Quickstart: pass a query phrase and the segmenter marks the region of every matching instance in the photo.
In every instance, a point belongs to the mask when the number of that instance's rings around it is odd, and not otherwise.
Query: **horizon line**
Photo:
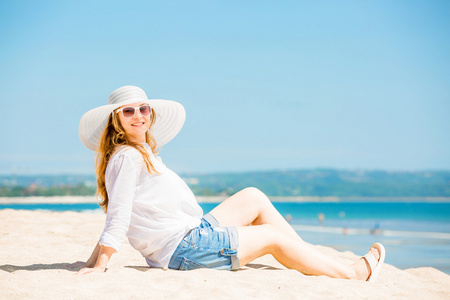
[[[377,168],[344,168],[322,167],[316,167],[314,168],[287,168],[271,169],[231,171],[232,170],[222,171],[189,171],[175,172],[181,176],[200,175],[232,174],[258,173],[277,172],[284,172],[307,171],[331,171],[354,172],[376,172],[399,173],[412,173],[435,172],[450,172],[450,169],[422,168],[424,169],[399,169]],[[15,176],[86,176],[95,175],[95,172],[58,172],[26,173],[0,172],[0,176],[10,177]]]

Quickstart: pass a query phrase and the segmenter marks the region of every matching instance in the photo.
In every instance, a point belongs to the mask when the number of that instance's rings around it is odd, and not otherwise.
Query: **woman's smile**
[[[151,122],[150,121],[150,115],[146,116],[141,115],[138,109],[131,118],[124,117],[123,112],[119,112],[118,116],[121,124],[126,133],[131,141],[141,143],[146,143],[145,133],[149,130]],[[136,109],[143,105],[147,105],[146,103],[139,102],[131,104],[125,105],[121,107],[132,107]]]

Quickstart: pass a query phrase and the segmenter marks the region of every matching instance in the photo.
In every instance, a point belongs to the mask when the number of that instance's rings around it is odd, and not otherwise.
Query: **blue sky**
[[[144,89],[149,97],[176,100],[185,106],[188,120],[180,134],[160,151],[167,166],[179,172],[210,172],[315,168],[411,170],[450,169],[450,34],[450,1],[440,1],[7,1],[0,1],[0,101],[4,109],[0,121],[0,174],[69,173],[93,173],[93,154],[78,140],[78,122],[85,111],[107,103],[110,92],[123,85],[137,85]]]

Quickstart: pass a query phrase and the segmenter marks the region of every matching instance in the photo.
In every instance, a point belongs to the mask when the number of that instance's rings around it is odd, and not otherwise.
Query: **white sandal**
[[[384,262],[385,258],[385,250],[384,246],[380,243],[375,243],[370,247],[376,249],[380,255],[379,260],[376,260],[373,254],[369,252],[369,253],[362,257],[368,262],[371,272],[371,273],[367,279],[367,281],[371,282],[375,281]]]

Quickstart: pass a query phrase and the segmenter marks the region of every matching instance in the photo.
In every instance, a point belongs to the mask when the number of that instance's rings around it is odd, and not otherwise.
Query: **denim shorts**
[[[188,232],[176,249],[169,263],[169,268],[179,270],[190,270],[202,268],[206,268],[222,270],[235,270],[239,269],[240,265],[237,255],[238,243],[239,243],[238,234],[236,227],[220,227],[216,219],[210,214],[206,214],[202,219],[200,225]]]

